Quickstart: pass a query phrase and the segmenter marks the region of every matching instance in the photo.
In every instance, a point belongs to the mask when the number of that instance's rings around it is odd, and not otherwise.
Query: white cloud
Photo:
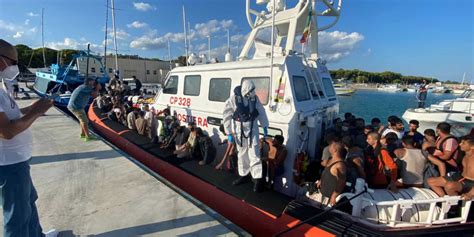
[[[81,44],[75,40],[71,38],[66,37],[63,41],[57,42],[49,42],[45,43],[45,45],[46,47],[58,50],[63,49],[79,49],[79,47]]]
[[[116,36],[118,40],[126,40],[130,35],[130,34],[122,29],[116,29]],[[112,28],[109,28],[108,31],[107,30],[109,36],[113,38],[114,35],[113,30]]]
[[[102,45],[106,45],[104,44],[107,43],[107,45],[112,45],[113,43],[112,39],[108,38],[110,39],[107,39],[107,41],[103,40],[102,43]]]
[[[133,2],[133,5],[135,9],[141,11],[156,10],[156,7],[151,5],[147,3],[141,2]]]
[[[336,62],[349,55],[360,42],[364,40],[364,36],[357,32],[352,32],[352,33],[336,31],[330,32],[319,32],[319,46],[321,57],[329,62]]]
[[[103,54],[103,50],[104,44],[96,44],[92,42],[88,41],[83,37],[81,37],[79,41],[76,40],[72,38],[66,37],[63,41],[51,42],[46,42],[45,45],[46,47],[51,48],[57,50],[66,49],[85,50],[87,49],[87,45],[90,44],[90,48],[93,54]]]
[[[24,32],[18,31],[20,32],[16,32],[16,34],[11,37],[15,38],[21,38],[23,36]]]
[[[32,12],[30,12],[26,14],[31,17],[37,17],[40,15]]]
[[[9,37],[16,39],[20,38],[25,39],[31,38],[35,38],[35,33],[37,32],[36,27],[30,28],[29,29],[27,25],[21,23],[17,24],[9,22],[2,20],[0,20],[0,32],[2,32],[4,36]]]
[[[202,38],[206,37],[211,34],[219,31],[222,29],[220,25],[220,22],[216,20],[211,20],[205,23],[199,23],[195,25],[195,30],[196,30],[198,35]]]
[[[243,42],[246,38],[247,40],[247,36],[246,35],[238,34],[236,35],[232,35],[230,40],[233,42]]]
[[[30,21],[30,19],[26,19],[24,23],[25,25],[29,25]]]
[[[174,43],[184,43],[184,33],[180,32],[169,32],[161,36],[158,35],[156,30],[150,31],[146,34],[142,36],[137,38],[130,42],[130,47],[133,48],[145,50],[167,48],[167,41],[169,40]],[[200,23],[196,24],[194,28],[187,32],[188,36],[188,39],[192,42],[199,39],[205,39],[209,35],[215,34],[223,32],[227,29],[236,29],[236,27],[232,20],[211,20],[204,23]],[[191,45],[190,50],[191,52],[195,50],[202,51],[202,44],[195,46]],[[214,39],[217,36],[213,36]]]
[[[1,20],[0,21],[0,30],[4,30],[12,32],[16,32],[16,28],[17,29],[21,26],[18,26],[12,23]]]
[[[142,28],[147,26],[147,23],[136,21],[132,22],[131,24],[127,24],[127,27],[132,28]]]
[[[233,20],[222,20],[220,23],[220,24],[222,28],[232,30],[230,29],[235,29],[236,27],[233,22]]]
[[[133,48],[141,49],[142,50],[159,49],[167,47],[167,40],[163,37],[158,37],[160,38],[155,37],[151,37],[146,35],[143,36],[138,38],[130,42],[130,47]]]

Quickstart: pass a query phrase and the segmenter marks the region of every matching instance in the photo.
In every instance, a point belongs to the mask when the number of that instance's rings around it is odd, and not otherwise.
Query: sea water
[[[340,96],[338,97],[340,105],[340,117],[344,119],[344,113],[350,112],[356,116],[363,118],[366,122],[366,124],[370,124],[371,119],[375,117],[378,118],[385,124],[389,115],[395,115],[401,118],[406,109],[411,108],[416,108],[418,103],[417,104],[416,94],[408,92],[388,92],[372,90],[358,90],[351,96]],[[425,103],[425,107],[429,107],[431,104],[435,104],[447,99],[454,99],[456,96],[452,94],[444,94],[428,93]]]

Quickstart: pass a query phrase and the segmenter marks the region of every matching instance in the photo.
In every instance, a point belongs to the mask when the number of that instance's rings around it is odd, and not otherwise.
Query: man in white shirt
[[[3,208],[4,220],[3,237],[23,236],[30,237],[45,236],[42,232],[35,203],[38,197],[31,179],[29,161],[31,157],[32,149],[32,135],[29,128],[35,120],[47,111],[53,104],[53,100],[43,99],[37,100],[31,105],[25,108],[20,109],[13,98],[7,92],[4,87],[0,89],[0,204]],[[0,78],[7,87],[16,78],[19,73],[18,66],[18,58],[16,49],[10,44],[0,38]],[[46,236],[57,236],[57,231],[49,231]]]

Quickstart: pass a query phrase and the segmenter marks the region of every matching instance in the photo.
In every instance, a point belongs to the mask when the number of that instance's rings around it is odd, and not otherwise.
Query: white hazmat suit
[[[240,176],[246,176],[250,173],[253,179],[258,179],[262,178],[262,164],[260,159],[259,136],[259,127],[256,120],[266,130],[269,124],[264,108],[255,93],[255,86],[253,82],[249,80],[242,82],[240,99],[241,97],[244,106],[248,107],[250,103],[255,103],[255,108],[258,112],[258,116],[251,121],[245,122],[237,121],[233,114],[237,111],[238,103],[236,101],[236,96],[234,92],[226,102],[223,114],[223,122],[225,130],[227,134],[232,134],[236,142],[238,154],[238,171]]]

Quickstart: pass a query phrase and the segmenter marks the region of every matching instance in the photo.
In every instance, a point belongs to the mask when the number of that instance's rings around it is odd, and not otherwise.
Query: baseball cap
[[[16,48],[12,45],[6,41],[2,39],[0,39],[0,55],[8,58],[16,62],[18,61],[18,54]]]

